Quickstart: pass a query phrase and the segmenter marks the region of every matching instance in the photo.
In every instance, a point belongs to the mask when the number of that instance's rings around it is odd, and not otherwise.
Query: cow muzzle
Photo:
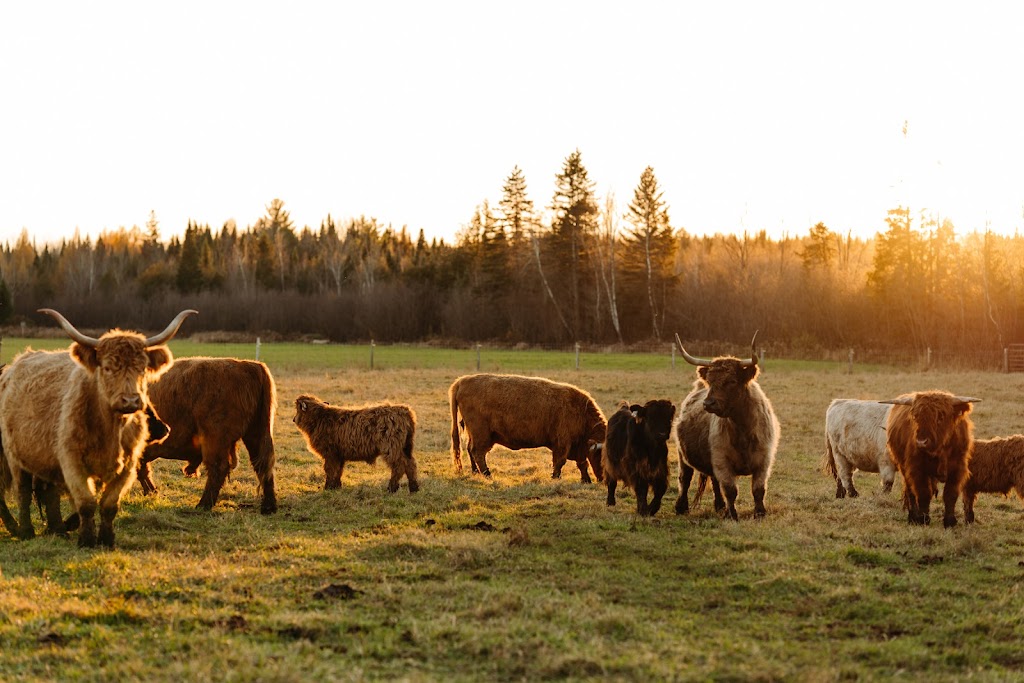
[[[141,396],[137,394],[135,395],[128,395],[120,397],[113,406],[115,411],[125,414],[134,413],[140,411],[143,407],[143,402]]]
[[[718,401],[708,397],[703,403],[703,407],[705,411],[718,416],[723,416],[723,409],[721,405]]]

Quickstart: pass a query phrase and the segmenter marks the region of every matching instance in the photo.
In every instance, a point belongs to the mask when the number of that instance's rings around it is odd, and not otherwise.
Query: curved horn
[[[880,400],[877,402],[883,404],[902,405],[911,405],[913,402],[913,396],[907,396],[893,399],[884,400]]]
[[[684,359],[690,364],[696,366],[710,366],[712,361],[697,358],[688,354],[683,346],[677,332],[675,335],[676,342]]]
[[[745,368],[753,365],[757,365],[758,361],[758,358],[755,345],[757,336],[759,330],[755,331],[755,332],[751,342],[751,348],[752,354],[750,362],[743,362],[742,364]]]
[[[979,398],[969,397],[954,396],[954,403],[973,403],[983,401]]]
[[[188,316],[199,314],[196,310],[188,309],[180,312],[163,331],[155,336],[147,338],[145,342],[146,347],[149,348],[163,344],[170,340],[176,333],[181,325]]]
[[[84,346],[95,348],[99,343],[98,339],[85,335],[77,330],[65,317],[55,310],[46,308],[36,310],[38,312],[47,314],[56,320],[72,340]]]

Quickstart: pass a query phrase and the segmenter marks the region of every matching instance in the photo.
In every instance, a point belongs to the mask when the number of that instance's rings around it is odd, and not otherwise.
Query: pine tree
[[[659,319],[664,317],[664,293],[668,283],[672,278],[672,265],[674,261],[676,244],[663,196],[652,167],[648,166],[643,172],[625,218],[632,227],[627,231],[625,243],[625,272],[635,281],[639,280],[642,284],[648,306],[653,337],[660,340],[661,334]]]
[[[562,170],[556,177],[556,187],[551,206],[554,215],[552,224],[551,241],[556,261],[568,269],[561,282],[570,299],[571,321],[571,331],[576,340],[580,339],[584,332],[583,312],[588,307],[589,292],[596,291],[594,272],[589,267],[589,244],[597,230],[598,210],[594,192],[594,183],[589,180],[587,171],[581,160],[581,152],[577,149],[565,159]]]

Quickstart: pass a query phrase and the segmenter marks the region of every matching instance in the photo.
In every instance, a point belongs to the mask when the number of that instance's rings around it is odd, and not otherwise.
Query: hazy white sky
[[[623,213],[646,165],[655,168],[674,225],[695,233],[755,230],[802,235],[819,220],[835,230],[870,235],[883,228],[886,210],[901,203],[952,218],[960,233],[986,226],[1009,233],[1024,227],[1023,11],[1018,3],[850,2],[517,1],[204,2],[8,2],[0,10],[0,242],[14,241],[23,228],[41,242],[143,223],[154,209],[164,238],[183,232],[189,217],[217,229],[228,219],[251,226],[274,197],[283,199],[297,225],[316,228],[328,213],[338,219],[362,215],[449,240],[485,198],[497,204],[504,181],[517,164],[524,172],[530,197],[540,209],[551,203],[555,175],[577,147],[600,196],[613,191]]]

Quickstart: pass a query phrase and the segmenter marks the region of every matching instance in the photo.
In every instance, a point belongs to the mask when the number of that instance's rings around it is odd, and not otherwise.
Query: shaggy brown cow
[[[691,391],[683,401],[676,422],[676,435],[680,468],[679,493],[675,508],[679,515],[689,511],[688,490],[695,470],[702,474],[698,499],[708,476],[714,488],[716,510],[722,511],[728,505],[727,515],[736,521],[737,476],[752,476],[751,484],[756,518],[766,515],[764,499],[777,448],[780,430],[779,423],[771,404],[756,380],[759,373],[755,346],[756,332],[752,344],[752,358],[744,361],[734,357],[718,357],[712,360],[699,359],[689,355],[676,334],[676,340],[685,361],[698,367],[696,380]]]
[[[975,522],[974,505],[978,493],[995,493],[1008,495],[1011,490],[1015,491],[1018,497],[1024,499],[1024,435],[1019,435],[975,441],[969,465],[969,475],[963,487],[963,505],[966,524]]]
[[[296,412],[293,421],[301,432],[310,451],[324,459],[325,489],[339,489],[344,466],[347,461],[360,461],[373,464],[380,454],[391,470],[388,492],[394,493],[398,490],[401,477],[407,476],[410,494],[418,491],[417,465],[413,452],[416,419],[413,410],[405,405],[381,404],[357,408],[347,408],[332,406],[311,395],[301,395],[295,400]]]
[[[160,334],[147,338],[137,333],[111,329],[98,339],[82,334],[55,310],[40,309],[55,319],[74,342],[67,351],[48,352],[27,351],[16,357],[0,376],[0,429],[8,474],[4,480],[26,484],[25,474],[66,486],[81,521],[78,540],[79,546],[114,545],[113,521],[119,509],[120,499],[134,481],[137,460],[147,437],[145,407],[148,381],[174,361],[166,345],[192,310],[182,311]],[[20,485],[19,527],[23,536],[33,530],[30,515],[32,485]],[[101,515],[98,536],[94,518],[98,506]]]
[[[671,434],[675,408],[671,401],[662,399],[649,401],[643,405],[621,402],[617,410],[608,420],[606,438],[602,451],[602,466],[607,489],[607,505],[614,506],[616,485],[620,480],[634,489],[636,498],[637,514],[641,516],[654,516],[660,508],[662,499],[668,485],[668,451],[667,442]],[[647,497],[649,486],[653,491],[653,498],[648,504]]]
[[[144,494],[158,491],[150,474],[149,463],[158,458],[185,460],[184,473],[193,477],[201,463],[207,472],[205,488],[197,507],[209,510],[215,505],[224,482],[237,464],[237,446],[241,439],[258,480],[258,491],[262,491],[261,512],[268,515],[277,511],[274,473],[275,457],[273,430],[277,399],[275,383],[267,366],[261,362],[228,358],[181,358],[150,388],[149,397],[161,419],[167,423],[171,433],[164,441],[147,446],[140,460],[138,475]]]
[[[553,460],[552,478],[559,478],[564,465],[570,458],[576,462],[583,482],[591,482],[587,467],[588,459],[598,480],[602,478],[600,449],[591,447],[604,442],[606,430],[606,421],[598,406],[588,393],[572,385],[535,377],[481,373],[459,377],[449,388],[453,461],[457,472],[462,473],[460,434],[460,424],[468,438],[467,448],[473,471],[489,477],[491,473],[486,462],[486,455],[495,443],[513,450],[543,447],[551,449]]]
[[[955,396],[945,391],[927,391],[903,395],[895,399],[879,402],[894,405],[887,422],[887,447],[904,480],[903,506],[908,510],[908,522],[916,524],[930,524],[929,507],[938,482],[945,482],[943,490],[944,511],[943,524],[947,529],[956,525],[955,506],[968,474],[973,447],[973,427],[969,415],[973,403],[981,399]]]

